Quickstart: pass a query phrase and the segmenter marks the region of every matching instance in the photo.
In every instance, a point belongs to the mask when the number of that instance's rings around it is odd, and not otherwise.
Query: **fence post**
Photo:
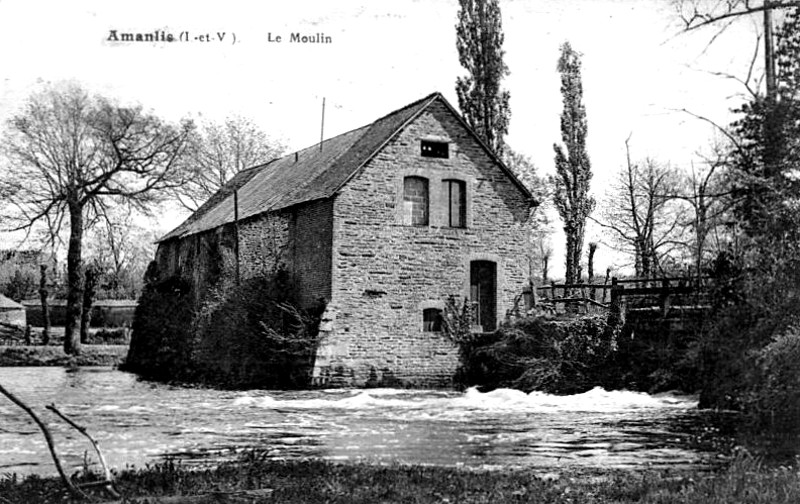
[[[583,310],[584,314],[588,312],[588,303],[586,300],[587,296],[586,295],[586,286],[583,282],[582,279],[580,285],[580,286]]]
[[[622,309],[622,291],[624,290],[624,286],[618,284],[618,279],[615,277],[612,278],[611,294],[610,311],[613,317],[617,319],[621,324],[624,319],[624,315]]]
[[[670,294],[669,290],[670,288],[670,284],[669,279],[663,277],[661,284],[662,291],[661,300],[662,316],[666,317],[669,311],[670,307]]]
[[[619,294],[619,290],[622,286],[619,286],[617,277],[612,277],[611,288],[611,293],[610,300],[612,307],[616,303],[618,303]]]

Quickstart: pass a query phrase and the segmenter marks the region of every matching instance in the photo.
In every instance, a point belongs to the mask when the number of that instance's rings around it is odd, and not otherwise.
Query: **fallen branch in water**
[[[57,470],[62,481],[72,495],[81,499],[88,499],[88,496],[71,482],[64,471],[57,454],[51,434],[48,428],[30,408],[13,394],[0,384],[0,392],[22,409],[31,417],[43,433],[50,452]]]
[[[98,457],[100,463],[104,472],[105,480],[101,481],[82,484],[81,487],[85,488],[97,486],[103,486],[106,491],[115,499],[121,497],[114,487],[112,475],[108,467],[104,457],[96,440],[87,432],[86,428],[77,424],[58,409],[53,403],[45,407],[56,414],[63,420],[82,434],[90,441]]]

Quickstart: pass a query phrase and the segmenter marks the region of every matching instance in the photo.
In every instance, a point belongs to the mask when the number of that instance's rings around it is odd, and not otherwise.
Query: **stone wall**
[[[235,282],[236,269],[235,244],[237,234],[232,223],[208,231],[160,243],[156,255],[160,274],[164,277],[179,275],[190,282],[197,301],[201,300],[211,287],[221,285],[221,282]],[[290,226],[294,218],[291,212],[275,212],[261,215],[239,222],[238,230],[241,280],[245,280],[264,275],[270,275],[282,267],[291,269],[293,265],[293,257],[290,239]]]
[[[437,102],[399,134],[343,188],[334,201],[332,298],[322,324],[327,338],[318,356],[317,377],[321,382],[361,385],[371,383],[441,386],[451,383],[458,364],[458,351],[441,332],[423,332],[423,309],[441,308],[450,295],[462,299],[470,295],[470,261],[487,259],[497,264],[497,321],[501,321],[527,282],[523,226],[529,215],[529,203],[520,189],[508,178],[446,107]],[[426,177],[429,183],[429,225],[413,226],[403,209],[403,179],[408,176]],[[444,179],[463,180],[467,188],[467,226],[461,229],[447,226],[447,199],[441,190]],[[449,158],[430,158],[419,155],[421,138],[450,142]]]
[[[92,312],[90,320],[90,327],[131,327],[132,321],[137,304],[136,300],[95,300],[92,305]],[[35,327],[43,327],[44,321],[40,300],[27,300],[22,302],[24,306],[28,324]],[[52,326],[64,326],[66,319],[66,300],[49,300],[50,321]]]
[[[331,295],[331,264],[333,204],[331,199],[316,201],[297,207],[295,211],[291,232],[293,247],[293,279],[298,303],[303,307],[307,308],[329,300]]]
[[[291,274],[301,304],[308,307],[322,300],[329,301],[320,326],[324,337],[314,370],[318,383],[325,385],[385,385],[450,386],[459,364],[458,349],[439,331],[423,331],[423,311],[430,308],[442,309],[447,297],[470,297],[471,261],[490,261],[496,265],[496,320],[501,322],[528,281],[524,228],[530,212],[529,202],[522,190],[507,176],[445,105],[436,101],[386,145],[331,199],[314,201],[280,212],[265,214],[238,223],[241,280],[271,273],[284,266]],[[232,278],[235,266],[233,225],[228,225],[196,235],[160,244],[157,257],[163,274],[180,272],[191,284],[199,300],[209,287]],[[404,202],[404,178],[425,177],[428,185],[428,224],[415,226]],[[447,185],[448,180],[460,181],[466,189],[464,227],[449,227]],[[420,144],[422,139],[449,143],[449,158],[421,157]]]

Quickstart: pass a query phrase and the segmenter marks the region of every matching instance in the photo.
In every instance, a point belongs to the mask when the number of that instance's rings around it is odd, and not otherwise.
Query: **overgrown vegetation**
[[[234,497],[247,490],[272,489],[272,493],[257,502],[305,503],[312,502],[344,503],[447,502],[482,503],[531,502],[547,504],[588,503],[704,504],[753,503],[786,504],[800,501],[800,478],[795,467],[765,468],[755,459],[745,454],[738,456],[728,467],[715,474],[686,471],[564,470],[553,472],[522,470],[485,471],[432,466],[344,464],[316,460],[288,461],[265,460],[256,453],[247,453],[239,462],[225,463],[214,469],[193,470],[168,462],[141,469],[126,470],[117,475],[117,485],[125,502],[152,502],[152,497],[206,495],[206,500],[196,502],[216,502],[226,494]],[[7,503],[55,503],[72,502],[57,479],[32,476],[21,480],[14,476],[0,477],[0,494]]]
[[[615,310],[603,315],[564,318],[533,316],[502,325],[496,332],[484,334],[471,334],[471,314],[467,300],[460,307],[452,296],[445,305],[443,326],[445,333],[459,346],[461,365],[456,381],[465,386],[479,386],[492,389],[502,387],[519,389],[527,392],[534,390],[563,394],[580,393],[609,381],[608,370],[617,350],[617,338],[622,327],[622,321]]]
[[[130,352],[125,368],[151,378],[166,381],[173,380],[198,382],[233,388],[258,386],[262,387],[297,388],[309,385],[314,354],[318,344],[318,325],[324,306],[320,305],[310,310],[300,310],[294,301],[287,273],[281,269],[272,276],[249,279],[240,284],[220,282],[199,303],[187,284],[177,276],[160,280],[154,262],[148,274],[147,284],[136,311]]]
[[[138,373],[146,377],[159,380],[174,380],[189,379],[191,338],[191,327],[194,315],[193,300],[189,285],[178,277],[169,277],[161,279],[154,261],[148,269],[145,279],[145,286],[134,315],[130,348],[124,369]]]
[[[796,176],[800,158],[798,127],[800,123],[800,9],[787,10],[781,27],[777,31],[774,60],[776,64],[775,83],[763,94],[754,91],[752,98],[738,110],[739,118],[730,128],[731,160],[726,173],[731,206],[741,230],[735,247],[717,261],[715,268],[725,272],[727,277],[716,297],[718,301],[710,328],[701,335],[698,352],[703,392],[701,406],[734,408],[744,410],[757,427],[771,427],[780,432],[799,430],[800,395],[796,392],[800,377],[800,367],[791,364],[800,358],[797,308],[800,297],[800,224],[797,217],[800,206],[800,179]]]
[[[194,357],[203,372],[204,380],[235,387],[264,386],[283,388],[298,388],[310,385],[311,372],[318,343],[318,322],[325,306],[321,304],[310,310],[300,310],[294,301],[287,273],[282,269],[270,278],[255,278],[238,285],[229,285],[214,290],[200,308],[194,323],[198,345]]]

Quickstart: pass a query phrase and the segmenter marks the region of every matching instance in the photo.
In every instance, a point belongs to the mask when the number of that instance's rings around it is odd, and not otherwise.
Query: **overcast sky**
[[[436,90],[457,106],[454,81],[462,73],[455,46],[456,0],[328,1],[306,0],[246,2],[59,0],[0,0],[0,119],[6,119],[41,82],[75,78],[89,88],[126,102],[139,102],[157,114],[173,120],[187,115],[221,119],[232,113],[247,116],[294,151],[319,141],[322,98],[326,97],[325,132],[326,138],[358,127]],[[679,109],[686,109],[724,124],[730,120],[729,110],[741,101],[742,85],[710,73],[716,71],[745,76],[755,43],[754,24],[738,21],[706,51],[713,30],[680,35],[680,23],[668,0],[501,0],[506,57],[511,73],[503,85],[510,91],[512,114],[507,142],[512,148],[531,157],[542,172],[553,172],[553,143],[559,141],[560,83],[556,67],[560,44],[568,40],[583,56],[583,80],[589,130],[588,147],[595,175],[593,191],[601,199],[613,173],[624,164],[624,141],[630,134],[633,158],[651,157],[687,168],[694,151],[707,145],[713,129]],[[121,43],[109,41],[111,29],[123,33],[189,34],[189,42]],[[330,37],[331,43],[291,43],[291,34]],[[561,239],[557,238],[555,264],[563,263]],[[165,229],[176,224],[178,216],[167,216],[160,223]],[[590,230],[587,241],[601,237],[597,230]],[[612,259],[598,255],[601,268]]]

